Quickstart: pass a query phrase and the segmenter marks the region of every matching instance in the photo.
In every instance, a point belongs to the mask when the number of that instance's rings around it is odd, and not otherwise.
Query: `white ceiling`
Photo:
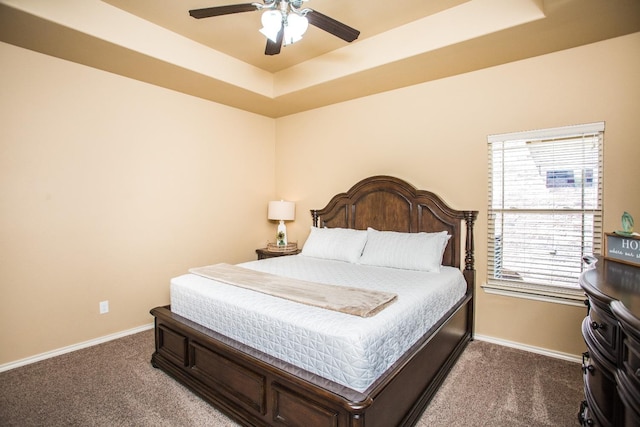
[[[0,0],[0,40],[8,43],[270,117],[279,117],[351,99],[574,47],[640,31],[640,0],[397,0],[391,1],[309,0],[305,5],[361,31],[359,39],[350,44],[311,25],[301,42],[282,49],[277,56],[264,56],[265,38],[259,33],[261,12],[248,12],[197,20],[188,16],[188,10],[237,3],[224,0]]]

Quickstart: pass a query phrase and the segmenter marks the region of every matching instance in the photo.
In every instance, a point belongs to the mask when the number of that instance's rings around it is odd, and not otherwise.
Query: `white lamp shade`
[[[288,220],[286,221],[294,220],[295,216],[295,203],[287,201],[270,201],[268,205],[268,219],[271,220]]]
[[[277,40],[277,36],[282,26],[282,15],[280,11],[274,10],[270,10],[263,13],[261,20],[263,28],[259,30],[261,33],[274,42],[278,41]]]
[[[287,19],[288,23],[284,30],[284,44],[286,45],[294,43],[302,39],[303,34],[305,33],[308,27],[308,20],[306,17],[298,15],[294,13],[290,13]]]

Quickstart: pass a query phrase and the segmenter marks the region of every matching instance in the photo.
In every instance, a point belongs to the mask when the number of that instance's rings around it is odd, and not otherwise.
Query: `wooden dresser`
[[[583,426],[640,426],[640,268],[599,257],[592,267],[581,275],[580,284],[586,293],[588,298],[585,302],[588,308],[588,313],[582,324],[582,333],[588,349],[583,355],[583,372],[585,397],[577,417]]]

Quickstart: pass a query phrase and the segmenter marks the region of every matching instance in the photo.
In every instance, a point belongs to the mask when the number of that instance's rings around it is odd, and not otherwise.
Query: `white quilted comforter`
[[[316,282],[366,288],[396,293],[398,297],[397,301],[372,317],[364,318],[309,306],[226,284],[192,274],[187,274],[171,279],[171,311],[177,314],[254,348],[325,378],[358,391],[363,392],[453,306],[465,295],[466,283],[459,269],[444,266],[439,273],[433,273],[368,266],[301,256],[287,256],[239,264],[245,268]]]

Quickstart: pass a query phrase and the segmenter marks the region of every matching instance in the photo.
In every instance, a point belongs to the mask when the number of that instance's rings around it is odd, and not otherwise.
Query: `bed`
[[[478,211],[453,210],[432,192],[417,189],[403,180],[387,176],[375,176],[360,181],[346,192],[334,196],[324,208],[311,211],[314,233],[354,231],[354,235],[376,236],[385,232],[418,233],[423,236],[444,232],[449,236],[444,245],[440,270],[424,274],[451,277],[451,283],[461,280],[462,284],[451,285],[457,292],[430,323],[408,322],[422,314],[412,314],[400,323],[395,321],[397,313],[407,311],[407,301],[421,301],[411,286],[390,288],[381,280],[380,291],[397,291],[391,303],[367,318],[300,304],[245,289],[237,289],[192,272],[172,280],[172,306],[154,308],[156,346],[151,362],[241,424],[255,426],[285,425],[373,427],[377,426],[414,425],[472,336],[475,280],[473,226]],[[335,266],[341,273],[331,280],[339,281],[342,276],[361,277],[376,269],[383,272],[394,269],[369,263],[316,259],[314,252],[304,254],[244,263],[237,267],[265,272],[298,271],[304,280],[309,271],[328,271]],[[263,310],[252,314],[245,320],[236,320],[236,311],[225,312],[225,302],[190,312],[187,296],[192,292],[208,292],[211,283],[230,288],[229,301],[255,299]],[[323,325],[338,349],[348,350],[335,361],[315,363],[323,357],[310,351],[313,346],[324,352],[328,346],[322,339],[304,329],[305,310],[323,320],[308,323]],[[368,349],[358,343],[347,345],[337,339],[360,329],[378,337],[378,343]],[[288,322],[268,327],[264,318],[286,306],[295,307]],[[394,347],[395,354],[379,344],[416,333]],[[206,312],[214,312],[237,329],[209,321]],[[425,280],[419,272],[399,272],[411,280]],[[252,322],[265,327],[258,333],[249,326]],[[197,303],[205,298],[196,293],[189,298]],[[361,366],[351,367],[350,354]],[[436,311],[430,307],[421,311],[428,314]],[[250,341],[251,335],[260,335],[256,342]],[[290,335],[280,336],[284,329]],[[375,368],[369,372],[369,363]]]

